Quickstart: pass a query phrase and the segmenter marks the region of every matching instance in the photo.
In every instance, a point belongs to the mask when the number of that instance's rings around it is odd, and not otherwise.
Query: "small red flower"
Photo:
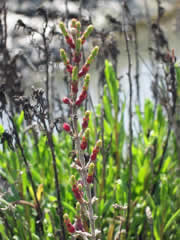
[[[76,105],[79,106],[81,105],[82,101],[80,101],[79,97],[76,101]]]
[[[82,190],[80,190],[76,184],[74,186],[73,184],[72,190],[77,201],[78,200],[80,202],[84,201],[83,200],[83,194]]]
[[[66,66],[66,70],[70,73],[72,74],[73,66],[71,64],[67,64]]]
[[[82,128],[85,129],[88,127],[88,120],[86,119],[84,120],[83,118]]]
[[[63,128],[66,132],[70,132],[71,130],[71,128],[69,124],[67,123],[65,123],[63,124]]]
[[[73,233],[75,232],[75,228],[71,223],[67,223],[66,225],[68,232]]]
[[[64,216],[64,222],[66,225],[68,232],[73,233],[75,232],[75,227],[72,225],[68,216],[68,214],[64,214],[63,218]]]
[[[73,57],[73,62],[74,62],[78,64],[81,60],[81,53],[77,53],[79,54],[75,53]]]
[[[95,161],[97,156],[97,154],[93,153],[92,153],[90,157],[91,159],[91,161]]]
[[[71,48],[75,49],[75,45],[73,40],[68,34],[66,37],[66,41],[69,45]]]
[[[80,146],[82,150],[85,150],[87,147],[87,141],[85,137],[86,136],[83,136]]]
[[[63,99],[63,103],[70,105],[71,104],[71,100],[69,98],[65,97]]]
[[[87,177],[87,181],[89,184],[92,183],[94,178],[93,179],[93,175],[88,175]]]
[[[85,64],[79,72],[78,76],[79,74],[79,78],[80,77],[84,76],[89,70],[89,65],[87,64]]]

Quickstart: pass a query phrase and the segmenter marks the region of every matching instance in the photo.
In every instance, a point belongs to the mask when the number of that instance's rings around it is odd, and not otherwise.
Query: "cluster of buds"
[[[80,144],[81,150],[85,150],[87,148],[89,133],[90,133],[90,129],[88,127],[85,131],[84,136],[83,136]]]
[[[99,153],[100,149],[102,146],[102,140],[98,140],[96,143],[95,147],[93,149],[92,153],[90,157],[91,161],[95,161],[98,153]]]
[[[74,175],[72,175],[71,178],[72,190],[77,201],[79,201],[81,204],[83,201],[83,195],[82,186],[83,188],[82,184],[77,182]]]
[[[68,31],[65,26],[63,22],[60,22],[59,27],[60,25],[61,32],[62,32],[64,36],[66,41],[72,50],[73,58],[72,57],[73,62],[78,66],[81,60],[81,48],[83,44],[93,30],[93,26],[92,25],[88,26],[84,33],[83,33],[81,37],[81,26],[80,22],[75,19],[74,18],[71,22],[71,35]],[[77,75],[79,77],[85,76],[86,74],[89,70],[90,65],[97,55],[99,50],[100,49],[96,46],[92,51],[86,62],[78,72]],[[66,67],[66,70],[72,74],[73,74],[73,66],[71,65],[66,53],[64,49],[60,49],[60,54],[63,61]]]
[[[74,233],[75,231],[75,227],[71,224],[68,214],[64,214],[63,219],[64,217],[64,222],[69,233]]]
[[[89,119],[90,113],[90,111],[86,111],[84,116],[83,119],[82,125],[82,129],[86,129],[88,126]]]

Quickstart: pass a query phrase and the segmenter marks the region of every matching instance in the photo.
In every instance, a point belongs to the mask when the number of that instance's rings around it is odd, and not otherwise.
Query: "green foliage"
[[[137,105],[136,110],[136,120],[138,121],[140,129],[133,139],[132,154],[133,152],[133,165],[131,211],[130,240],[138,239],[175,240],[180,238],[180,234],[178,225],[180,214],[177,198],[179,183],[176,176],[177,165],[176,142],[173,134],[171,134],[169,147],[167,149],[162,167],[158,172],[160,162],[162,155],[167,134],[167,119],[160,104],[157,108],[156,114],[154,114],[154,104],[148,99],[144,105],[143,113]],[[97,224],[100,228],[102,233],[102,239],[112,240],[119,230],[120,225],[125,230],[125,222],[120,220],[120,216],[126,218],[126,211],[115,209],[112,205],[116,203],[122,206],[127,205],[128,181],[128,134],[125,130],[124,118],[126,103],[121,100],[121,94],[118,81],[112,66],[108,61],[105,61],[105,69],[106,84],[104,87],[104,94],[101,105],[98,105],[96,109],[96,120],[91,116],[89,121],[90,133],[90,153],[94,146],[92,145],[100,134],[103,140],[102,154],[98,155],[97,160],[96,190],[98,199],[96,208],[98,217]],[[0,197],[0,239],[22,239],[31,240],[40,239],[36,231],[36,218],[37,214],[34,208],[29,205],[18,204],[14,205],[14,201],[23,200],[34,205],[35,201],[32,189],[24,163],[22,159],[21,152],[17,146],[14,151],[5,142],[3,147],[0,150],[0,175],[4,177],[9,187],[9,191]],[[23,111],[20,115],[15,117],[15,123],[21,140],[25,155],[29,163],[33,179],[38,190],[37,194],[44,213],[44,240],[58,239],[55,233],[59,230],[58,217],[56,213],[57,203],[52,162],[52,158],[47,141],[47,137],[40,133],[36,137],[31,129],[26,133],[23,131],[24,117]],[[71,189],[70,180],[70,176],[77,173],[71,167],[72,159],[69,154],[72,149],[71,139],[67,134],[53,135],[58,170],[58,174],[63,205],[65,212],[67,211],[72,222],[76,214],[75,207],[75,202]],[[145,213],[146,207],[150,207],[152,215],[152,219],[148,219]],[[5,130],[0,125],[0,137]],[[104,109],[103,122],[102,119],[102,109]],[[9,227],[4,223],[8,221]],[[155,185],[155,192],[152,191]],[[179,69],[176,74],[180,74]],[[6,211],[1,211],[4,207]],[[102,133],[102,126],[104,130]]]

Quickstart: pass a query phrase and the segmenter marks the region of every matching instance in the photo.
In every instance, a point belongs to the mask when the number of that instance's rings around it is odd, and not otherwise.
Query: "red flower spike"
[[[64,97],[62,101],[63,101],[63,103],[70,105],[71,104],[71,100],[69,98],[65,97]]]
[[[66,37],[66,41],[69,45],[71,48],[75,49],[75,45],[72,38],[68,35]]]
[[[88,175],[86,181],[87,179],[87,181],[89,184],[92,183],[94,178],[93,175],[91,176],[92,175]]]
[[[70,132],[71,130],[71,128],[69,124],[67,123],[65,123],[63,124],[63,128],[66,132]]]

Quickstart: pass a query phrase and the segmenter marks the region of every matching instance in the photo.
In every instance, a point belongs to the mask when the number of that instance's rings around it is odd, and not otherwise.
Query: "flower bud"
[[[87,64],[83,65],[83,66],[79,72],[79,77],[81,77],[85,75],[89,70],[89,64]]]
[[[72,74],[73,66],[71,64],[67,64],[66,69],[68,72]]]
[[[65,97],[63,99],[63,103],[70,105],[71,104],[71,100],[69,98]]]
[[[102,147],[102,140],[98,140],[96,143],[96,146],[100,148]]]
[[[63,219],[64,217],[64,222],[66,225],[68,232],[73,233],[75,232],[75,227],[71,224],[68,214],[64,214]]]
[[[72,175],[71,178],[71,184],[74,185],[76,184],[76,180],[74,175]]]
[[[88,169],[88,175],[93,175],[94,173],[95,164],[91,162]]]
[[[80,143],[81,150],[85,150],[87,147],[87,141],[85,136],[82,137],[81,145]]]
[[[65,123],[63,124],[63,128],[66,132],[70,132],[71,130],[71,128],[69,124],[67,123]]]
[[[85,114],[85,118],[88,119],[90,115],[91,112],[90,111],[86,111]]]
[[[76,28],[77,20],[78,19],[73,18],[71,21],[71,26],[72,28]]]
[[[66,38],[66,41],[71,48],[75,49],[75,45],[73,40],[71,36],[69,35],[68,35],[64,38]]]

